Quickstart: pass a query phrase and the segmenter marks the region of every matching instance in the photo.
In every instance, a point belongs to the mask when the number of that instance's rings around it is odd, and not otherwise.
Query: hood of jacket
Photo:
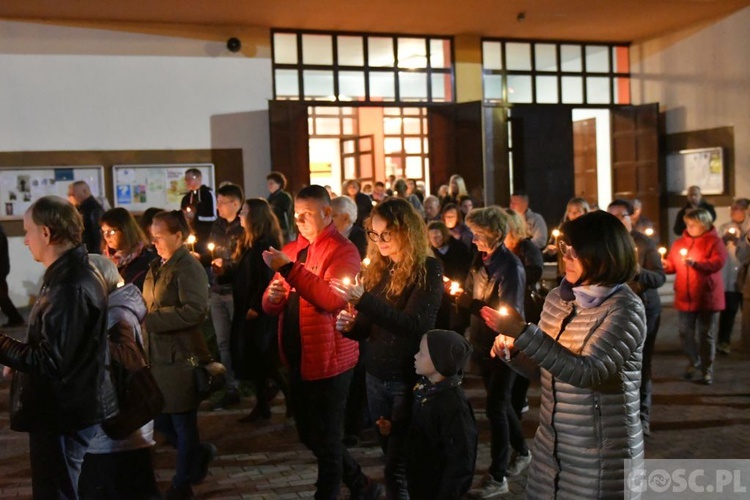
[[[140,291],[134,284],[127,284],[122,287],[116,289],[110,293],[109,298],[108,323],[108,328],[110,328],[126,315],[129,311],[136,319],[139,324],[143,322],[147,313],[146,304]]]

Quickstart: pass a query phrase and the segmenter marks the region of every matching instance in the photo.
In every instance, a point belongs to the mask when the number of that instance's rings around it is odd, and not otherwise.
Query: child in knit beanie
[[[463,368],[468,360],[472,350],[470,343],[456,332],[445,330],[430,330],[422,337],[419,351],[415,356],[415,370],[421,377],[415,388],[415,397],[409,439],[407,466],[407,479],[410,497],[416,500],[425,499],[459,499],[470,489],[475,467],[477,438],[476,421],[471,407],[461,386]]]

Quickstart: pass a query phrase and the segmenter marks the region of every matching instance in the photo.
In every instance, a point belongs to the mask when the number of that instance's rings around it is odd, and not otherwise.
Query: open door
[[[567,202],[574,194],[573,132],[571,107],[556,105],[514,105],[511,111],[511,118],[513,190],[523,190],[529,195],[530,207],[534,212],[540,213],[551,228],[564,216]]]
[[[654,222],[654,231],[662,237],[667,234],[661,231],[659,204],[659,158],[658,135],[658,104],[648,104],[637,106],[619,106],[611,109],[612,151],[612,184],[613,198],[639,198],[642,203],[642,214]]]
[[[286,190],[294,194],[304,187],[310,184],[308,113],[307,105],[292,101],[269,101],[269,112],[272,169],[283,173],[288,181]]]
[[[429,152],[431,192],[436,193],[441,184],[447,184],[451,175],[458,174],[463,177],[470,195],[478,202],[484,203],[484,179],[482,137],[482,107],[480,101],[438,106],[428,108]]]

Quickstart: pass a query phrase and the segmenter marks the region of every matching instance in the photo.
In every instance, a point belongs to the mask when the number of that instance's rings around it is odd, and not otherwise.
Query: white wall
[[[0,21],[0,151],[182,149],[243,148],[245,191],[251,197],[265,194],[265,175],[270,169],[270,145],[268,127],[267,100],[272,98],[271,64],[267,44],[260,33],[258,46],[237,54],[229,53],[224,45],[227,36],[192,34],[187,29],[185,36],[145,34],[145,29],[126,29],[110,30]],[[29,293],[34,293],[42,272],[41,266],[32,261],[20,238],[10,238],[12,270],[9,279],[12,300],[25,305]],[[180,28],[154,28],[150,30],[166,33]]]
[[[721,127],[733,126],[735,138],[735,196],[750,196],[750,35],[750,6],[741,11],[711,24],[635,44],[631,48],[632,97],[635,104],[658,102],[666,118],[666,130],[668,134]],[[717,207],[718,223],[728,220],[728,209]],[[678,209],[669,209],[670,233],[671,225]]]
[[[612,172],[611,151],[611,128],[610,113],[608,109],[579,108],[572,110],[572,117],[573,121],[578,121],[593,118],[596,120],[597,173],[597,187],[598,207],[605,209],[612,200],[612,181],[611,176]]]

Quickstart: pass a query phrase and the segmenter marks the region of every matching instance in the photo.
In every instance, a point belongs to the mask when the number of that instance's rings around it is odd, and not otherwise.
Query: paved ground
[[[669,307],[664,314],[654,363],[655,391],[651,437],[647,439],[646,452],[648,458],[750,458],[750,373],[747,355],[735,353],[717,358],[714,384],[710,386],[697,385],[681,379],[686,363],[680,352],[676,332],[676,313]],[[312,496],[316,472],[313,457],[297,442],[293,422],[285,420],[283,399],[279,397],[274,401],[273,416],[270,422],[256,425],[236,423],[253,405],[252,397],[245,400],[239,408],[212,412],[204,411],[199,414],[201,437],[217,444],[219,454],[205,483],[195,489],[200,498],[295,498]],[[0,498],[29,498],[31,493],[26,435],[8,430],[8,382],[0,385]],[[485,416],[481,381],[469,375],[465,385],[476,411],[480,433],[477,482],[489,461],[488,422]],[[351,451],[371,477],[382,479],[383,468],[381,453],[371,436]],[[162,445],[153,450],[161,489],[165,491],[173,472],[174,450]],[[531,387],[530,394],[531,410],[523,420],[526,437],[532,439],[537,422],[539,389]],[[526,477],[511,480],[511,493],[503,498],[523,498]],[[735,339],[739,336],[739,320],[735,327]]]

